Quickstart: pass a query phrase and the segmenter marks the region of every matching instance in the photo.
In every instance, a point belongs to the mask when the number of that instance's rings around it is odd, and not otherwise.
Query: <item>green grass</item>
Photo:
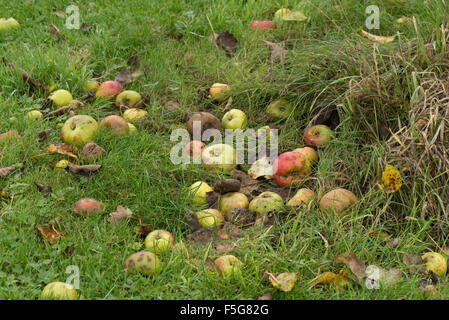
[[[0,168],[24,161],[26,167],[0,180],[0,186],[13,197],[0,203],[0,299],[38,299],[44,286],[53,281],[65,281],[67,265],[77,265],[80,270],[80,293],[83,299],[255,299],[270,291],[275,299],[423,299],[418,284],[422,276],[410,273],[402,261],[404,252],[421,253],[438,249],[430,237],[431,223],[420,218],[422,204],[418,196],[402,189],[396,194],[386,195],[371,186],[380,181],[382,169],[379,164],[384,154],[384,141],[373,139],[348,97],[348,83],[374,73],[376,60],[380,72],[392,72],[392,66],[400,66],[407,82],[412,71],[422,71],[432,63],[409,60],[407,43],[428,43],[440,24],[448,20],[439,1],[369,1],[347,0],[323,1],[202,0],[144,1],[137,0],[83,1],[4,1],[0,5],[1,17],[14,17],[22,24],[18,30],[0,34],[0,53],[10,62],[27,71],[40,83],[54,82],[58,88],[67,89],[78,99],[85,96],[84,82],[96,74],[102,80],[113,79],[126,65],[134,49],[140,54],[144,75],[126,88],[150,95],[150,126],[140,127],[137,135],[117,138],[101,135],[96,140],[109,154],[97,163],[103,165],[102,171],[89,178],[54,172],[52,167],[61,157],[53,155],[31,158],[44,152],[48,144],[61,142],[57,124],[66,121],[64,116],[52,120],[30,121],[25,116],[28,111],[40,108],[48,92],[36,90],[30,98],[28,85],[11,68],[0,67],[0,133],[16,129],[22,136],[13,143],[0,145]],[[224,108],[198,96],[198,91],[207,89],[215,82],[230,83],[233,91],[232,106],[248,113],[250,128],[264,126],[258,120],[268,104],[278,97],[288,98],[296,108],[286,122],[280,122],[280,152],[303,146],[302,136],[305,128],[321,108],[329,104],[340,104],[340,124],[336,130],[337,139],[319,152],[320,160],[308,185],[316,191],[341,186],[354,191],[361,199],[349,217],[340,220],[322,216],[316,207],[311,206],[269,228],[249,227],[231,252],[245,263],[245,273],[234,279],[223,279],[210,262],[220,255],[208,244],[200,246],[186,242],[190,232],[185,209],[200,209],[191,205],[185,188],[199,179],[212,184],[218,176],[199,166],[175,166],[170,161],[170,130],[183,126],[185,112],[212,110],[220,119]],[[393,287],[370,290],[358,284],[353,275],[346,291],[328,287],[308,289],[309,280],[326,271],[337,272],[345,266],[332,261],[335,256],[345,252],[355,253],[364,261],[386,269],[399,268],[403,273],[403,279]],[[143,242],[134,233],[140,215],[144,223],[172,232],[177,242],[185,242],[187,251],[174,251],[160,256],[164,271],[154,277],[130,276],[123,271],[123,263],[129,255],[143,248]],[[381,35],[393,35],[400,31],[400,43],[375,47],[358,36],[356,29],[364,26],[366,5],[377,4],[381,9],[381,28],[372,32]],[[275,11],[282,7],[301,9],[311,20],[305,23],[285,23],[272,33],[254,33],[248,28],[253,20],[270,20]],[[210,30],[205,14],[209,16],[216,32],[228,30],[238,38],[241,47],[231,59],[209,40]],[[85,218],[72,214],[73,205],[82,197],[90,197],[106,203],[105,214]],[[93,26],[90,31],[68,30],[56,13],[73,4],[80,6],[81,21]],[[299,279],[293,291],[285,294],[272,288],[265,273],[300,272]],[[58,216],[62,218],[58,225],[65,238],[53,245],[44,242],[34,233],[34,226],[47,224]],[[269,62],[270,49],[261,40],[286,43],[287,63],[283,66]],[[83,111],[98,120],[117,111],[112,103],[95,100]],[[130,208],[136,217],[115,227],[106,220],[118,204]],[[402,240],[395,248],[386,248],[385,241],[367,236],[369,230],[383,230]],[[397,128],[404,114],[398,111],[392,115],[377,106],[392,128]],[[396,27],[395,20],[402,16],[416,16],[419,36],[412,25]],[[34,182],[51,185],[53,192],[45,196],[34,187]],[[38,133],[50,127],[55,129],[44,143],[37,142]],[[48,31],[52,23],[59,28],[66,39],[62,41]],[[179,102],[181,108],[170,112],[163,105],[168,100]],[[442,299],[449,293],[444,277],[438,284]],[[64,250],[73,243],[76,247],[70,258]],[[440,247],[446,247],[445,238],[435,239]],[[324,231],[329,245],[327,256],[323,238]],[[88,60],[76,64],[77,53]],[[262,189],[275,188],[267,181]],[[12,116],[18,119],[13,125],[9,120]],[[395,54],[402,53],[403,62]]]

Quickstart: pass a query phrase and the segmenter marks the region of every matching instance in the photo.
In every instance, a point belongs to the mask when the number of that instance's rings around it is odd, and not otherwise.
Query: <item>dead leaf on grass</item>
[[[72,173],[81,175],[86,176],[88,176],[99,171],[102,167],[102,165],[77,165],[70,163],[68,163],[67,168],[68,171]]]
[[[214,209],[218,209],[220,197],[220,194],[214,191],[211,191],[206,193],[206,200],[209,207],[210,208]]]
[[[336,274],[332,272],[326,272],[322,274],[319,275],[310,282],[309,289],[311,289],[317,285],[322,284],[331,284],[337,287],[345,287],[348,283],[347,277],[348,273],[348,271],[343,269],[341,270],[340,270],[338,274]]]
[[[299,273],[282,273],[277,275],[277,276],[268,272],[264,272],[269,276],[270,281],[274,288],[284,292],[288,292],[292,290],[299,276]]]
[[[78,159],[77,152],[78,154],[78,149],[72,145],[64,143],[62,144],[53,144],[49,145],[47,149],[46,154],[56,154],[65,155],[73,158]]]
[[[52,192],[52,189],[50,185],[45,186],[45,185],[35,182],[34,183],[34,184],[37,188],[39,191],[40,192],[44,194],[48,194]]]
[[[216,44],[220,47],[226,52],[228,56],[233,57],[235,54],[236,49],[239,47],[238,41],[233,34],[232,34],[227,31],[222,31],[216,38]]]
[[[351,253],[346,253],[338,255],[334,259],[334,261],[339,262],[346,264],[357,278],[359,281],[363,280],[366,276],[366,267],[365,263],[360,260],[355,254]]]
[[[236,246],[236,244],[231,242],[225,242],[221,243],[216,243],[215,246],[215,250],[216,250],[218,254],[224,254],[229,252],[233,250]]]
[[[402,260],[405,265],[410,267],[410,271],[413,273],[416,271],[420,273],[424,273],[426,269],[422,258],[420,255],[411,253],[404,253],[403,258]]]
[[[62,236],[59,231],[56,230],[54,226],[40,226],[42,227],[37,227],[36,229],[41,237],[51,244],[55,244],[58,240],[62,238]]]
[[[60,31],[58,27],[52,24],[50,26],[50,33],[60,38],[60,39],[64,39],[64,37]]]
[[[17,169],[19,168],[16,166],[8,166],[10,167],[0,168],[0,176],[1,178],[5,178]]]
[[[360,36],[369,40],[373,42],[380,43],[389,43],[394,41],[396,37],[397,36],[380,36],[369,33],[359,28],[357,30]]]
[[[110,213],[108,220],[111,223],[119,223],[120,221],[129,217],[132,217],[133,215],[132,211],[127,208],[124,207],[120,205],[116,207],[116,212],[114,212]]]
[[[42,87],[43,85],[32,78],[30,74],[23,69],[18,69],[14,64],[10,63],[5,59],[7,58],[2,58],[2,61],[5,66],[8,66],[12,68],[17,71],[17,69],[21,73],[23,81],[29,84],[33,87]]]
[[[53,128],[50,128],[46,129],[40,133],[39,132],[38,138],[38,142],[44,142],[48,137],[53,130]]]
[[[271,63],[273,63],[278,59],[280,60],[280,64],[283,65],[285,64],[286,50],[279,44],[274,43],[266,40],[264,40],[264,42],[271,50],[271,54],[270,59]]]

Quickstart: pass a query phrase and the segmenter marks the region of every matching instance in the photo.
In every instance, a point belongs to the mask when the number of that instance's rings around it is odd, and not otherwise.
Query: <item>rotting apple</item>
[[[315,147],[328,145],[327,144],[333,139],[333,132],[328,126],[324,125],[314,125],[307,129],[306,130],[304,138],[305,143],[310,146],[315,146]]]
[[[131,109],[127,109],[123,114],[123,118],[128,122],[134,124],[139,124],[144,119],[147,117],[148,113],[146,110],[135,108],[129,108]]]
[[[426,273],[432,272],[440,277],[444,276],[446,274],[447,270],[447,262],[445,257],[438,253],[434,252],[428,252],[421,256],[426,265]]]
[[[202,153],[202,160],[205,165],[210,167],[216,170],[228,172],[233,170],[237,166],[236,162],[237,162],[236,156],[237,157],[235,149],[231,146],[227,144],[214,144],[206,147]]]
[[[274,173],[273,178],[278,186],[289,186],[291,185],[296,186],[300,184],[303,180],[304,176],[308,175],[308,168],[304,157],[298,153],[294,152],[285,152],[278,156],[278,158],[274,161],[273,166],[273,171]]]
[[[38,110],[33,110],[27,113],[27,118],[30,119],[36,120],[38,119],[42,119],[43,117],[43,113]]]
[[[43,291],[42,291],[40,299],[43,300],[77,300],[78,297],[76,289],[73,285],[62,282],[52,282],[44,287]]]
[[[120,107],[123,106],[131,108],[132,107],[141,100],[141,96],[138,92],[131,90],[127,90],[123,91],[117,95],[115,105],[116,103],[116,107]]]
[[[306,188],[300,188],[296,193],[286,204],[288,206],[307,206],[312,200],[316,199],[316,193],[310,189]]]
[[[80,215],[86,216],[87,215],[91,215],[97,213],[101,213],[105,211],[106,207],[106,205],[94,199],[90,198],[83,198],[79,200],[78,200],[74,208],[74,212]]]
[[[282,98],[272,102],[267,106],[266,111],[267,114],[276,119],[284,119],[288,117],[294,109],[292,104],[288,101]]]
[[[97,92],[100,87],[100,84],[95,80],[87,80],[85,84],[86,89],[91,92]]]
[[[196,140],[192,140],[184,146],[183,150],[183,154],[188,157],[194,159],[201,159],[202,152],[203,152],[206,145],[201,141]]]
[[[284,202],[282,198],[279,194],[269,191],[265,191],[258,196],[253,199],[249,204],[249,210],[259,216],[265,215],[269,212],[276,211],[280,209],[284,206]]]
[[[245,194],[238,192],[231,192],[220,196],[219,205],[219,211],[225,215],[229,221],[231,217],[227,217],[227,216],[232,210],[237,209],[244,209],[248,208],[249,204],[248,198],[247,198]]]
[[[110,131],[116,136],[122,136],[128,133],[129,129],[128,123],[125,119],[120,116],[116,115],[110,115],[101,120],[99,126],[100,130],[105,131]]]
[[[62,89],[61,89],[54,91],[49,97],[50,100],[52,100],[53,104],[58,107],[67,106],[73,99],[72,95],[69,91]]]
[[[61,137],[64,142],[70,144],[74,145],[78,147],[82,147],[86,143],[94,140],[98,127],[97,121],[90,116],[86,115],[77,115],[68,119],[64,124],[61,129]]]
[[[195,213],[197,217],[198,221],[200,225],[201,226],[206,228],[219,226],[223,223],[224,219],[223,215],[217,210],[215,209],[205,209]]]
[[[214,261],[214,263],[219,270],[221,275],[224,277],[234,276],[240,274],[242,269],[244,265],[238,258],[232,255],[225,255],[218,258]]]
[[[124,263],[124,267],[125,271],[129,274],[133,274],[140,273],[146,276],[151,276],[157,274],[161,269],[160,262],[158,258],[153,252],[145,251],[139,251],[129,256]]]
[[[214,83],[209,90],[209,97],[218,102],[223,102],[227,100],[230,97],[231,93],[231,88],[229,85],[221,83]]]
[[[255,30],[266,31],[275,30],[277,27],[276,23],[272,21],[261,21],[255,20],[255,22],[254,20],[250,26],[250,29]]]
[[[200,112],[189,115],[188,120],[186,125],[188,132],[192,135],[194,139],[198,140],[202,140],[202,136],[204,132],[209,129],[213,129],[220,130],[221,128],[221,123],[219,119],[211,113],[205,112]],[[199,123],[199,127],[196,129],[195,124]]]
[[[172,246],[174,242],[174,238],[172,234],[168,231],[164,230],[154,230],[147,235],[144,242],[145,244],[145,248],[152,252],[158,254],[169,251]]]
[[[106,99],[111,99],[117,96],[122,90],[122,86],[119,82],[115,81],[104,81],[100,86],[96,92],[96,97],[98,97]]]
[[[209,186],[206,182],[200,181],[198,181],[194,183],[189,187],[189,191],[193,198],[192,197],[192,202],[195,204],[199,205],[203,205],[207,204],[207,199],[206,194],[213,191],[213,188]]]
[[[247,118],[246,114],[242,111],[238,109],[232,109],[229,111],[223,116],[222,121],[222,125],[224,129],[236,130],[239,129],[243,130],[247,128]]]
[[[327,193],[321,198],[319,206],[322,212],[327,214],[332,213],[339,215],[341,215],[353,204],[357,203],[358,199],[356,195],[350,191],[342,188],[339,188],[332,190]]]

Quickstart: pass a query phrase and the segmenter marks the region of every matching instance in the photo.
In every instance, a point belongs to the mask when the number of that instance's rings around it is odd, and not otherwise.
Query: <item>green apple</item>
[[[137,129],[133,124],[128,122],[128,129],[129,127],[128,133],[132,135],[135,134],[137,134],[138,130]]]
[[[289,206],[302,206],[307,205],[314,199],[316,199],[316,195],[315,192],[307,188],[300,188],[296,193],[287,203],[286,205]]]
[[[192,202],[195,204],[199,205],[203,205],[207,204],[207,200],[206,195],[209,192],[213,191],[212,187],[211,187],[205,182],[201,181],[197,181],[190,186],[189,189],[190,192],[193,197]]]
[[[307,129],[306,130],[304,138],[306,144],[310,146],[316,146],[314,147],[324,146],[328,144],[333,138],[333,132],[328,126],[324,125],[314,125]]]
[[[287,100],[283,99],[279,99],[269,104],[269,105],[266,110],[266,113],[271,116],[278,119],[284,119],[288,117],[291,113],[293,111],[293,107]]]
[[[43,113],[38,110],[33,110],[27,113],[27,118],[32,119],[42,119],[43,117]]]
[[[13,18],[7,18],[9,19],[4,18],[0,18],[0,32],[3,31],[7,31],[11,29],[19,27],[19,24],[17,20]]]
[[[214,263],[219,270],[221,274],[223,277],[227,277],[240,274],[242,268],[243,268],[244,264],[236,257],[232,255],[225,255],[218,258],[214,261]]]
[[[227,100],[231,94],[231,88],[229,85],[220,83],[214,83],[209,90],[210,97],[209,95],[209,97],[218,102],[223,102]]]
[[[211,227],[220,226],[223,222],[224,219],[223,216],[218,210],[214,209],[205,209],[195,213],[197,214],[196,215],[200,226],[207,228]]]
[[[127,107],[132,107],[141,100],[141,96],[138,92],[131,90],[125,90],[117,95],[116,100],[116,107],[124,106]]]
[[[237,165],[236,153],[235,149],[231,146],[226,144],[213,144],[215,145],[210,145],[206,147],[202,153],[202,160],[205,165],[217,170],[222,171],[228,172],[233,170]]]
[[[123,118],[128,122],[133,124],[137,124],[141,122],[148,114],[149,113],[145,110],[136,108],[130,108],[123,113]]]
[[[248,208],[249,204],[248,198],[247,198],[245,194],[237,192],[231,192],[220,196],[219,205],[219,211],[223,213],[225,216],[233,210],[242,208],[243,209]]]
[[[70,92],[66,90],[62,89],[58,90],[57,90],[52,93],[49,98],[52,100],[54,105],[58,107],[67,106],[73,99],[73,98]]]
[[[77,300],[78,296],[75,287],[69,284],[62,282],[53,282],[45,286],[41,294],[41,300]]]
[[[133,274],[140,273],[146,276],[151,276],[157,274],[161,269],[160,262],[158,258],[154,253],[146,251],[141,251],[133,254],[129,256],[126,260],[124,264],[124,268],[128,274]]]
[[[277,10],[274,15],[274,19],[273,20],[277,22],[281,21],[284,16],[286,16],[291,13],[291,10],[287,8],[282,8],[278,10]]]
[[[86,115],[77,115],[68,119],[64,124],[61,129],[61,137],[64,142],[70,144],[74,145],[78,147],[82,147],[86,143],[94,140],[98,127],[97,121],[90,116]]]
[[[229,111],[223,116],[222,121],[222,125],[224,129],[229,129],[234,130],[239,129],[243,130],[246,129],[247,125],[247,118],[246,114],[242,111],[238,109],[232,109]]]
[[[97,92],[100,86],[100,84],[95,80],[88,80],[85,85],[86,89],[91,92]]]
[[[259,216],[264,215],[272,211],[276,211],[282,208],[284,204],[282,197],[278,193],[267,191],[262,193],[258,196],[253,199],[249,204],[249,210]]]
[[[157,254],[162,253],[168,251],[172,247],[174,242],[174,238],[172,234],[169,232],[165,230],[154,230],[147,235],[145,239],[145,248]]]

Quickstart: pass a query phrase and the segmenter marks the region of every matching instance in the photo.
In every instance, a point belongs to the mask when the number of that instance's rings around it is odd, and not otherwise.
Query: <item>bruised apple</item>
[[[100,84],[95,80],[87,80],[85,84],[86,89],[91,92],[97,92],[100,86]]]
[[[445,257],[438,253],[434,252],[427,252],[421,257],[424,262],[425,262],[426,266],[426,273],[432,272],[441,277],[445,275],[447,271],[447,262]]]
[[[148,114],[149,113],[145,110],[136,108],[132,108],[127,110],[123,113],[123,118],[128,122],[133,124],[137,124],[141,122]]]
[[[310,146],[315,146],[315,147],[328,145],[327,144],[332,140],[333,136],[333,132],[328,126],[324,125],[314,125],[306,130],[304,138],[305,143]]]
[[[210,113],[206,112],[200,112],[189,115],[188,120],[186,125],[188,132],[192,135],[193,139],[198,140],[202,140],[202,136],[204,132],[209,129],[213,129],[220,130],[221,128],[221,123],[219,119],[215,116]]]
[[[307,169],[307,173],[310,173],[312,169],[312,166],[316,164],[318,161],[318,154],[315,149],[314,149],[310,147],[305,147],[301,148],[298,148],[292,151],[298,153],[305,158],[306,162]]]
[[[249,204],[249,210],[259,216],[264,215],[272,211],[276,211],[282,208],[284,204],[282,197],[278,194],[270,191],[265,191],[258,196],[253,199]]]
[[[116,100],[116,107],[124,106],[127,107],[132,107],[141,100],[141,96],[138,92],[131,90],[125,90],[117,95]]]
[[[309,173],[309,170],[304,157],[298,153],[294,152],[285,152],[280,155],[273,163],[273,171],[274,173],[273,178],[278,186],[285,186],[296,185],[300,184],[304,176]]]
[[[106,208],[105,204],[102,203],[94,199],[90,198],[81,198],[75,205],[74,212],[80,215],[86,216],[87,215],[104,212]]]
[[[295,195],[288,201],[286,205],[289,206],[305,206],[309,204],[312,200],[316,198],[316,196],[315,192],[307,188],[301,188],[301,189],[297,191]]]
[[[115,115],[110,115],[103,119],[100,123],[99,128],[102,130],[108,130],[112,131],[114,135],[119,136],[121,136],[127,134],[129,130],[129,126],[127,121],[123,118],[119,116]]]
[[[332,213],[339,215],[343,214],[351,205],[357,203],[358,199],[356,195],[350,191],[342,188],[337,188],[327,193],[321,198],[319,206],[322,212],[327,214]]]
[[[157,274],[161,269],[160,262],[158,258],[154,253],[147,251],[141,251],[133,254],[129,256],[126,260],[124,264],[124,268],[128,274],[134,274],[139,273],[146,276],[151,276]]]
[[[104,81],[100,86],[96,92],[96,97],[98,97],[106,99],[111,99],[117,96],[122,90],[122,86],[119,82],[115,81]]]

